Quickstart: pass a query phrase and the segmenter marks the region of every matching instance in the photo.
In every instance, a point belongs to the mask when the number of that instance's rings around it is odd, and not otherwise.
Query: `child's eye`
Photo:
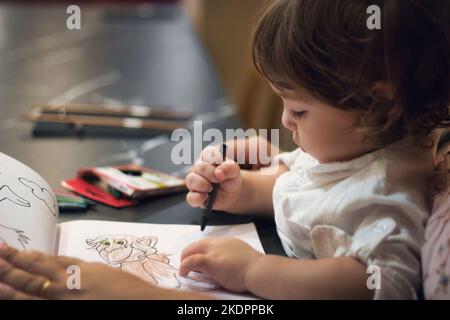
[[[291,109],[290,114],[290,115],[292,118],[296,118],[297,119],[302,117],[307,112],[305,111],[292,111]]]

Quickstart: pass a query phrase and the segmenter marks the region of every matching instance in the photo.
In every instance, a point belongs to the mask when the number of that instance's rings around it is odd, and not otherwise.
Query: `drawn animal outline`
[[[178,270],[170,264],[169,254],[159,253],[156,247],[158,241],[157,237],[151,236],[138,237],[130,235],[101,235],[94,239],[86,239],[89,249],[95,249],[103,260],[109,265],[134,274],[155,285],[157,285],[162,282],[166,283],[170,288],[180,288],[182,283],[178,276]]]
[[[16,205],[24,207],[31,207],[31,206],[30,202],[16,193],[7,185],[3,185],[0,189],[0,202],[7,200],[8,200]]]
[[[6,241],[5,237],[6,238],[13,238],[18,241],[21,247],[25,250],[27,246],[31,240],[30,239],[25,233],[24,231],[6,226],[2,224],[0,224],[0,243],[7,243],[5,244],[11,245],[10,241]],[[9,234],[9,236],[8,237],[4,234]]]
[[[52,196],[51,192],[47,189],[40,186],[37,183],[22,177],[17,178],[21,184],[30,189],[34,197],[35,197],[44,203],[53,215],[54,216],[56,217],[57,213],[57,207],[55,201]]]

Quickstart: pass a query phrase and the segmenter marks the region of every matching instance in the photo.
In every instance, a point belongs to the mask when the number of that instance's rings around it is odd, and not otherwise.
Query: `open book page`
[[[200,232],[200,227],[196,225],[173,225],[94,221],[74,221],[60,224],[60,234],[58,254],[76,257],[86,261],[107,263],[111,266],[134,273],[152,284],[167,288],[201,292],[223,299],[243,299],[252,297],[244,295],[236,295],[221,289],[210,279],[200,274],[191,274],[186,278],[179,276],[178,272],[181,252],[188,244],[206,237],[234,237],[242,239],[255,249],[263,253],[264,251],[253,223],[248,224],[221,226],[207,226],[204,232]]]
[[[14,159],[0,152],[0,242],[5,242],[9,245],[19,249],[32,249],[54,254],[55,248],[58,213],[58,208],[55,196],[51,189],[42,177],[25,165]]]

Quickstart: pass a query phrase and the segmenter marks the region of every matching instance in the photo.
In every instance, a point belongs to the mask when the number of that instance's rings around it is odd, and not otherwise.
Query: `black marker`
[[[61,202],[57,204],[58,205],[60,212],[84,212],[88,210],[89,209],[89,205],[87,204],[84,205],[79,203]]]
[[[219,184],[217,183],[213,183],[212,185],[213,189],[209,194],[207,201],[206,207],[203,211],[203,213],[201,223],[201,231],[204,231],[209,216],[212,210],[219,188]],[[222,158],[224,162],[226,158],[227,149],[227,145],[226,144],[222,144]]]

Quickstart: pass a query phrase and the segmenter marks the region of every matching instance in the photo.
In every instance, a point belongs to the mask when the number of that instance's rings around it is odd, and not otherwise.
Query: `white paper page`
[[[0,152],[0,242],[5,242],[9,245],[19,249],[33,249],[51,253],[55,252],[56,235],[57,229],[58,208],[55,195],[52,190],[42,177],[25,165],[14,159]]]
[[[219,289],[214,283],[198,274],[193,274],[188,278],[181,278],[178,273],[181,252],[188,244],[206,237],[235,237],[243,240],[259,252],[264,252],[255,227],[253,223],[237,225],[221,226],[207,226],[203,233],[198,225],[174,225],[133,223],[98,221],[73,221],[60,224],[60,234],[58,254],[68,256],[76,257],[86,261],[107,263],[111,266],[132,272],[150,282],[161,287],[201,292],[209,294],[221,299],[242,299],[255,298],[247,295],[238,295]]]

